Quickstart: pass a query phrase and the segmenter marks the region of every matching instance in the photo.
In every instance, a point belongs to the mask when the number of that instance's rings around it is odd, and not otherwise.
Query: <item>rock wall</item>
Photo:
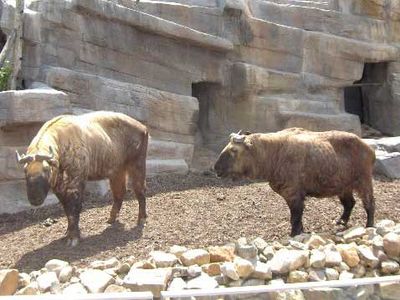
[[[387,134],[399,134],[400,86],[399,48],[400,36],[400,5],[398,1],[380,0],[357,1],[325,0],[311,1],[289,0],[181,0],[177,1],[87,0],[29,0],[24,15],[24,43],[22,79],[26,90],[0,93],[0,158],[3,162],[0,171],[1,189],[11,191],[6,197],[0,195],[0,212],[9,212],[10,203],[22,198],[12,196],[14,190],[23,191],[22,171],[16,168],[13,155],[14,148],[19,147],[23,150],[43,122],[60,113],[79,113],[95,110],[112,110],[126,113],[145,123],[149,127],[152,138],[149,151],[148,170],[150,175],[173,172],[187,172],[192,163],[194,150],[203,147],[216,151],[220,150],[230,132],[243,128],[252,131],[273,131],[292,126],[300,126],[315,130],[338,129],[360,133],[360,122],[357,116],[346,113],[344,103],[344,88],[363,78],[364,65],[384,63],[386,67],[381,84],[362,87],[365,100],[373,114],[369,118],[371,125]],[[13,27],[13,0],[0,0],[0,30],[7,35]]]

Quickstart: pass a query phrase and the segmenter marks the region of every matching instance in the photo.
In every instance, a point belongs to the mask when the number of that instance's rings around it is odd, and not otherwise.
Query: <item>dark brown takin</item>
[[[355,134],[339,131],[314,132],[299,128],[291,128],[274,133],[260,134],[262,133],[231,134],[229,144],[223,149],[214,167],[218,177],[260,179],[268,182],[273,190],[284,198],[289,206],[291,217],[291,235],[293,236],[301,233],[303,229],[302,218],[305,196],[320,197],[338,196],[344,208],[343,213],[337,223],[347,225],[355,202],[353,194],[355,191],[362,200],[367,216],[366,226],[373,226],[375,206],[373,194],[372,174],[375,157],[375,152]]]
[[[24,166],[27,188],[28,199],[31,204],[37,206],[42,204],[51,189],[58,198],[64,209],[68,220],[67,237],[67,243],[73,246],[78,244],[80,236],[79,219],[82,206],[83,194],[86,181],[108,179],[113,196],[113,203],[108,222],[113,223],[118,216],[126,189],[127,174],[132,182],[132,186],[139,203],[138,223],[143,223],[146,217],[145,181],[146,177],[146,161],[148,141],[148,130],[144,125],[132,118],[120,113],[101,111],[84,114],[79,116],[67,115],[58,116],[45,123],[34,138],[28,148],[26,154],[20,155],[17,151],[17,161]]]

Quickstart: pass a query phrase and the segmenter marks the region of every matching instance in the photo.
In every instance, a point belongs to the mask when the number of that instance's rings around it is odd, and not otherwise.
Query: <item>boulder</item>
[[[88,269],[81,273],[79,277],[83,286],[91,293],[99,293],[104,292],[104,291],[107,287],[109,285],[115,282],[114,278],[105,272],[101,270],[95,269]]]
[[[123,286],[128,288],[132,291],[151,291],[155,297],[160,297],[160,292],[166,290],[168,282],[172,279],[172,271],[170,268],[156,269],[136,269],[132,268],[129,272],[124,278],[123,282]]]
[[[383,246],[386,253],[389,257],[396,257],[400,256],[400,235],[393,233],[387,233],[383,238]]]
[[[0,296],[12,295],[16,292],[18,285],[19,278],[19,274],[18,270],[12,269],[3,269],[5,270],[0,270]]]
[[[161,251],[152,251],[150,254],[151,257],[158,268],[165,268],[174,266],[174,265],[178,260],[178,258],[173,254],[168,253]]]
[[[196,264],[201,266],[201,265],[210,263],[210,255],[206,250],[200,249],[195,249],[193,250],[189,250],[183,253],[180,259],[185,266],[195,265]]]

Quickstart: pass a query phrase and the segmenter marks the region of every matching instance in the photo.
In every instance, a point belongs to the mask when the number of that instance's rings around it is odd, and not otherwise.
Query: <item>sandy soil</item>
[[[242,236],[249,238],[260,237],[270,241],[289,237],[289,211],[284,200],[270,189],[267,183],[262,183],[242,181],[234,182],[218,179],[213,176],[191,174],[187,176],[177,176],[157,177],[148,180],[148,220],[145,227],[136,227],[138,204],[130,194],[124,202],[119,221],[113,225],[108,225],[106,221],[109,214],[111,201],[109,196],[101,200],[87,194],[85,201],[80,226],[84,238],[78,248],[69,248],[65,246],[64,234],[66,229],[66,219],[60,205],[55,205],[13,215],[0,215],[0,268],[13,267],[26,271],[40,269],[49,259],[58,258],[66,260],[76,265],[83,265],[90,261],[115,257],[121,258],[132,255],[138,258],[145,258],[151,250],[168,250],[169,246],[176,244],[191,247],[203,247],[231,242]],[[334,232],[341,229],[334,225],[342,210],[338,198],[317,199],[311,198],[307,200],[303,220],[306,231],[320,232]],[[374,182],[376,203],[376,221],[387,217],[399,223],[400,209],[399,193],[400,182],[376,178]],[[349,225],[365,225],[366,217],[361,201],[357,200]]]

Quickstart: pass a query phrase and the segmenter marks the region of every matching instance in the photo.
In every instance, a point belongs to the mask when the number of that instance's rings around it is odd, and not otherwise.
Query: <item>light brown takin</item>
[[[62,204],[68,220],[67,237],[67,243],[73,246],[77,245],[80,237],[79,218],[82,207],[83,194],[86,181],[109,179],[110,186],[113,196],[113,203],[108,222],[113,223],[118,216],[126,189],[126,174],[130,177],[133,190],[139,202],[138,224],[143,223],[146,217],[145,183],[146,173],[146,160],[148,140],[148,132],[146,126],[132,118],[120,113],[102,111],[84,114],[79,116],[65,115],[56,117],[45,123],[34,138],[28,148],[26,154],[21,155],[17,152],[17,161],[24,166],[27,188],[28,199],[31,204],[37,206],[42,204],[51,188]]]
[[[291,235],[293,236],[301,233],[303,229],[302,218],[305,196],[320,197],[338,196],[344,208],[343,213],[337,223],[345,225],[348,223],[355,201],[352,193],[356,192],[362,200],[367,216],[366,226],[373,226],[375,205],[373,195],[372,174],[375,157],[374,151],[357,136],[350,133],[338,131],[314,132],[299,128],[292,128],[273,133],[263,134],[259,133],[231,134],[229,144],[223,149],[214,167],[218,177],[260,179],[268,182],[273,190],[284,198],[289,206],[291,217]]]

